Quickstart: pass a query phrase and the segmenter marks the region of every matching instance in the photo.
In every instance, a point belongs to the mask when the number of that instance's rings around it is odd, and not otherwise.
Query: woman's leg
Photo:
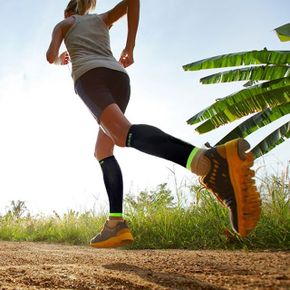
[[[203,151],[181,140],[169,135],[157,128],[152,126],[143,124],[137,125],[132,125],[127,119],[116,104],[110,104],[103,112],[100,118],[101,125],[114,141],[115,144],[121,147],[132,147],[145,153],[169,160],[182,166],[192,170],[194,164],[198,164],[195,173],[202,175],[206,173],[205,171],[208,170],[209,164],[208,160],[200,158]],[[197,162],[192,162],[194,158]]]
[[[240,139],[233,140],[223,145],[206,150],[199,149],[174,137],[167,134],[155,127],[147,125],[132,125],[114,103],[105,109],[101,116],[101,124],[113,139],[116,145],[132,147],[146,153],[172,161],[189,169],[196,174],[202,176],[203,184],[217,196],[230,210],[230,218],[233,229],[242,236],[246,236],[256,225],[260,216],[260,196],[256,189],[254,181],[252,177],[255,173],[249,169],[253,164],[253,157],[245,151],[249,150],[249,145],[246,140]]]
[[[106,134],[110,136],[115,144],[120,147],[125,147],[126,145],[126,141],[129,129],[130,129],[131,125],[131,124],[120,109],[117,104],[111,104],[105,108],[100,117],[100,124],[103,129],[106,133]]]
[[[119,165],[113,154],[114,145],[115,145],[111,138],[100,129],[97,138],[95,149],[95,157],[99,162],[102,170],[104,182],[108,196],[109,202],[109,207],[110,211],[109,218],[111,220],[123,220],[123,184],[122,173]]]
[[[103,230],[90,240],[90,244],[92,247],[101,248],[119,247],[133,242],[133,237],[127,224],[123,217],[122,207],[123,203],[123,183],[121,170],[116,159],[113,155],[114,143],[111,138],[100,129],[98,135],[95,150],[95,156],[100,163],[102,169],[104,181],[109,200],[110,208],[110,215],[104,226]]]

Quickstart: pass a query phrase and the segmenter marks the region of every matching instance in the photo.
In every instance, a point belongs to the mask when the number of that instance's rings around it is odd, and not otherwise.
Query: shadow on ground
[[[168,272],[168,273],[159,272],[155,272],[151,270],[145,268],[141,268],[137,266],[124,263],[112,263],[114,264],[103,265],[104,269],[112,270],[134,274],[138,275],[142,279],[161,286],[174,289],[186,289],[209,290],[213,290],[226,289],[216,286],[212,285],[206,282],[198,281],[200,280],[192,279],[182,274]]]

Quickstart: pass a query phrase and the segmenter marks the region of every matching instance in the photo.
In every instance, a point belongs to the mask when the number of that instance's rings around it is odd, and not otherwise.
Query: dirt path
[[[85,290],[94,289],[208,289],[290,289],[290,253],[280,252],[213,251],[151,250],[134,251],[130,250],[98,250],[87,247],[82,247],[55,245],[35,243],[22,243],[0,242],[0,289],[81,289]]]

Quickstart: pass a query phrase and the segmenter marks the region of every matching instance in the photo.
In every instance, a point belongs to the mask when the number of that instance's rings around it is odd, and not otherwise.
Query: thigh
[[[95,147],[95,157],[96,157],[98,161],[102,160],[105,158],[113,155],[114,145],[115,145],[112,139],[100,128],[98,134]]]
[[[110,76],[107,69],[103,68],[96,68],[87,72],[78,79],[75,84],[75,90],[78,95],[89,109],[98,122],[100,122],[100,116],[105,108],[111,104],[115,102],[110,88],[108,84],[108,80]]]
[[[127,107],[130,97],[130,82],[129,77],[126,73],[113,70],[107,68],[100,67],[91,70],[87,72],[78,79],[75,84],[75,89],[78,94],[94,116],[100,124],[100,117],[104,110],[110,105],[114,103],[117,104],[121,111],[124,113]]]
[[[100,123],[102,127],[105,131],[112,139],[116,145],[123,147],[127,146],[126,145],[126,141],[129,129],[130,129],[131,125],[131,124],[120,109],[116,104],[111,104],[104,110],[100,118]]]
[[[111,74],[110,83],[110,90],[112,94],[113,98],[115,102],[123,113],[125,113],[127,107],[130,99],[130,81],[129,77],[126,73],[117,71],[115,71]]]

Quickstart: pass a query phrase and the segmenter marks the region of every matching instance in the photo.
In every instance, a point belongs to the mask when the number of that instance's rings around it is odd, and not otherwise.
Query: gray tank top
[[[110,42],[109,31],[106,25],[100,17],[96,14],[88,14],[82,16],[78,15],[74,15],[76,22],[68,31],[64,39],[65,44],[70,56],[72,64],[72,76],[74,81],[75,81],[86,72],[97,67],[103,67],[127,73],[126,72],[122,65],[114,58],[110,46]]]

